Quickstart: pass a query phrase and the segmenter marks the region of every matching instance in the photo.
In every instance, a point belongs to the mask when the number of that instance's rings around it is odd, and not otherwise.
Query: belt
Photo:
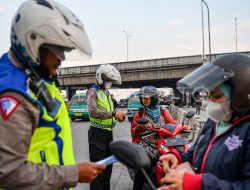
[[[99,124],[95,122],[91,121],[90,120],[90,125],[97,128],[103,128],[101,129],[110,128],[114,128],[116,123],[114,123],[110,125]]]

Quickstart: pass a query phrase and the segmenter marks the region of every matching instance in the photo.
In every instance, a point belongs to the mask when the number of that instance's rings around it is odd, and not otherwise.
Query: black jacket
[[[232,126],[226,131],[219,135],[220,136],[215,137],[216,123],[209,119],[205,124],[203,128],[199,137],[194,145],[188,152],[181,155],[183,161],[189,161],[192,165],[196,173],[202,173],[201,182],[201,189],[208,190],[214,189],[219,190],[230,190],[237,189],[246,190],[250,189],[250,114],[234,122]]]

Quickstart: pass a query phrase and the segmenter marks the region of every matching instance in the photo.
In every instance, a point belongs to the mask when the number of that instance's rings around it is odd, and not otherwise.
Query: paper
[[[110,165],[116,162],[118,162],[117,158],[116,157],[112,155],[112,156],[109,157],[102,160],[96,162],[96,164],[101,164]]]
[[[179,164],[175,170],[177,173],[184,174],[185,172],[189,173],[193,173],[194,175],[194,172],[189,162],[185,162],[180,164]]]

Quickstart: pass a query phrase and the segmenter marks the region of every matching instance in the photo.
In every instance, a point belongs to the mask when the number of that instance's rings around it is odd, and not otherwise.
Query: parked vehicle
[[[127,99],[120,99],[119,103],[118,104],[119,107],[126,107],[127,105]]]
[[[139,91],[135,91],[137,92],[132,93],[128,99],[127,107],[127,111],[126,115],[127,115],[129,121],[131,122],[135,113],[137,112],[140,107],[142,107],[142,105],[140,103],[139,95]]]
[[[71,99],[69,103],[68,110],[69,117],[70,117],[73,122],[76,119],[80,119],[89,120],[89,116],[87,108],[87,100],[86,93],[81,93],[74,95]]]

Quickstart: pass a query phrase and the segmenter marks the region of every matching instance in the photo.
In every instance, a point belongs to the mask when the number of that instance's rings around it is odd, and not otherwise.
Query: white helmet
[[[120,85],[121,83],[121,76],[119,71],[113,66],[109,64],[104,64],[102,65],[97,69],[96,74],[96,78],[97,82],[100,86],[103,85],[104,81],[107,81],[115,83]]]
[[[50,0],[28,0],[23,3],[19,8],[17,12],[12,21],[11,34],[11,48],[18,57],[29,64],[36,65],[40,65],[39,54],[39,48],[44,44],[57,46],[62,47],[67,51],[74,49],[78,50],[82,54],[90,57],[92,53],[92,49],[89,40],[82,23],[70,10],[58,3],[54,1]]]

